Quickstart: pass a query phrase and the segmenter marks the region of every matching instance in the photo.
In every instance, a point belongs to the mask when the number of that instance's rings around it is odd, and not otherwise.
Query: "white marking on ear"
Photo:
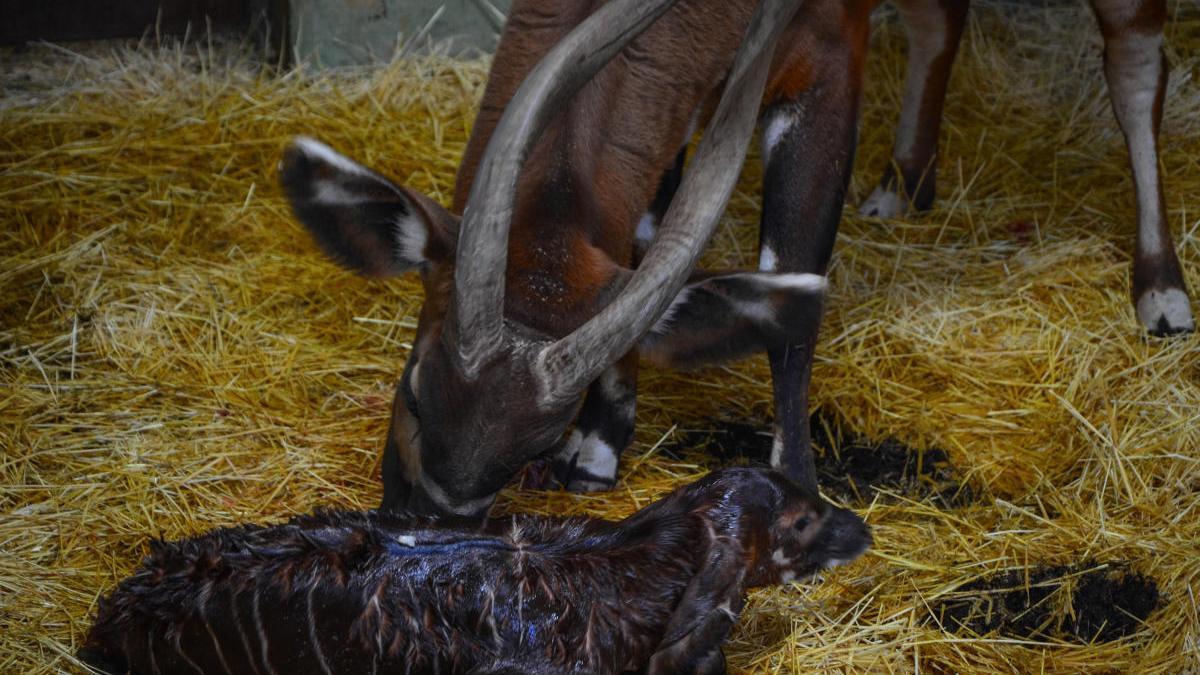
[[[865,216],[885,218],[893,218],[901,216],[907,213],[909,205],[906,199],[896,193],[881,186],[877,186],[871,194],[859,207],[859,213]]]
[[[654,237],[656,233],[657,227],[656,219],[652,213],[646,211],[639,221],[636,229],[635,238],[640,243],[649,243]]]
[[[1143,293],[1137,300],[1136,310],[1139,321],[1149,329],[1157,329],[1162,318],[1172,330],[1195,330],[1195,325],[1187,295],[1182,290],[1175,288],[1166,289],[1151,289]]]
[[[428,233],[426,223],[413,212],[413,207],[409,205],[409,215],[398,218],[395,224],[396,253],[400,261],[412,264],[420,264],[426,260],[425,249],[428,239]]]
[[[778,261],[775,253],[769,245],[763,244],[760,250],[759,265],[759,270],[765,272],[773,272],[777,269]]]
[[[314,187],[314,193],[313,200],[318,203],[329,205],[353,205],[361,203],[363,201],[362,197],[344,189],[342,186],[335,182],[322,180],[317,182]]]
[[[310,158],[317,159],[346,172],[362,175],[370,175],[369,171],[354,161],[336,152],[329,146],[310,137],[300,136],[293,139],[293,144]]]
[[[690,289],[686,287],[680,290],[676,297],[651,328],[649,332],[654,334],[663,335],[669,333],[676,313],[681,306],[686,303],[690,293]]]
[[[752,302],[742,302],[736,303],[735,307],[739,314],[748,319],[758,324],[769,323],[775,323],[777,316],[777,312],[770,302],[764,299],[760,299]]]
[[[745,275],[753,278],[757,284],[775,290],[794,290],[818,293],[826,291],[828,287],[828,279],[823,275],[807,273],[787,273],[783,274],[755,273]]]

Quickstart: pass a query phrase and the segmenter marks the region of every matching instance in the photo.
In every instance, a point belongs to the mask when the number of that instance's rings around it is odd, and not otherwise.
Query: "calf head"
[[[635,272],[614,274],[615,297],[568,336],[551,337],[504,317],[506,261],[517,177],[525,157],[555,111],[606,62],[675,0],[614,0],[592,14],[547,54],[518,90],[495,129],[478,167],[462,219],[425,196],[400,186],[314,140],[299,138],[286,150],[280,168],[281,181],[294,212],[326,252],[342,264],[367,276],[389,276],[415,269],[421,273],[426,295],[412,351],[397,391],[384,462],[384,508],[481,518],[504,483],[525,463],[559,440],[577,411],[586,386],[650,332],[660,353],[671,343],[671,331],[662,325],[650,330],[677,297],[733,189],[753,127],[774,43],[796,7],[786,0],[765,0],[733,65],[721,103],[656,240]],[[747,281],[706,282],[708,291],[693,294],[713,305],[715,296],[746,286]],[[762,319],[762,307],[782,308],[787,303],[775,294],[747,315]],[[719,351],[706,344],[689,344],[695,355]],[[793,284],[793,290],[807,295],[822,284]],[[673,313],[682,319],[693,315],[678,306]]]
[[[872,542],[870,531],[862,519],[851,511],[836,506],[793,482],[774,470],[741,467],[719,470],[686,489],[692,492],[693,509],[698,507],[709,514],[715,532],[730,534],[740,541],[753,561],[744,581],[747,587],[784,583],[809,577],[823,570],[853,561],[868,549]]]

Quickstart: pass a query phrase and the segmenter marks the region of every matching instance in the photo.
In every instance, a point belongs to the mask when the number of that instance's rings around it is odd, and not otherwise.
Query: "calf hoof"
[[[903,196],[879,185],[859,207],[859,213],[864,216],[886,218],[893,218],[905,215],[909,212],[909,203]]]
[[[1186,291],[1178,288],[1152,288],[1143,292],[1136,302],[1136,312],[1139,320],[1150,334],[1160,337],[1195,331],[1195,323]]]

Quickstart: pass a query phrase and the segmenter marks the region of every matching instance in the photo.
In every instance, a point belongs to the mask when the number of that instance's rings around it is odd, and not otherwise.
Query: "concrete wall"
[[[285,9],[289,52],[292,59],[326,67],[331,67],[391,59],[397,52],[414,53],[427,49],[430,44],[450,41],[452,54],[492,51],[511,0],[289,0]]]

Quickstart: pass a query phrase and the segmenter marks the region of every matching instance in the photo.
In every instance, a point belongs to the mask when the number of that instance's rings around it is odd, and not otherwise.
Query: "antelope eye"
[[[798,531],[802,531],[806,529],[810,525],[812,521],[812,517],[809,515],[804,515],[796,520],[794,524],[794,528]]]

